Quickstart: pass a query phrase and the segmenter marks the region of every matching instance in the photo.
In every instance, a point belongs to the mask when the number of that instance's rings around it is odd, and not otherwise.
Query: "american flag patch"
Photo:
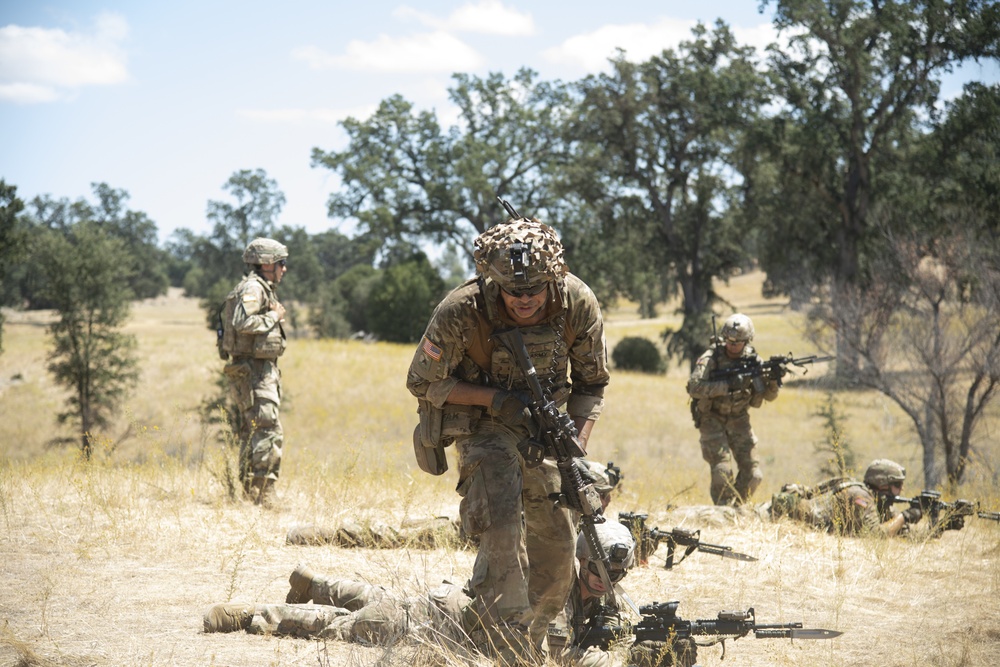
[[[443,351],[440,347],[433,343],[430,339],[425,336],[422,343],[422,349],[425,354],[436,361],[440,361]]]

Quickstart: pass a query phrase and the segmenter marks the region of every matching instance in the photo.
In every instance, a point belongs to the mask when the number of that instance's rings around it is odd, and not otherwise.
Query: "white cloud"
[[[618,47],[623,49],[627,58],[634,62],[642,61],[660,53],[667,48],[677,48],[681,42],[690,41],[696,22],[667,18],[662,18],[654,23],[646,24],[608,24],[594,31],[573,36],[567,39],[561,44],[543,51],[543,57],[556,64],[575,66],[586,72],[598,71],[606,68],[608,59],[616,56]],[[771,23],[762,23],[753,27],[732,26],[731,29],[739,44],[753,46],[762,56],[767,45],[778,40],[778,35]]]
[[[758,56],[762,56],[766,55],[766,47],[772,43],[779,42],[778,32],[771,23],[762,23],[756,26],[750,27],[731,26],[731,29],[738,43],[745,46],[751,46],[755,48]]]
[[[442,31],[395,38],[383,34],[373,41],[352,40],[347,46],[344,55],[333,55],[316,46],[307,46],[293,50],[293,57],[305,61],[313,69],[338,69],[389,72],[447,72],[475,70],[482,66],[484,61],[477,51],[452,35]]]
[[[530,13],[523,13],[508,7],[498,0],[480,0],[480,2],[463,5],[455,10],[445,19],[440,19],[433,15],[405,5],[399,7],[392,12],[393,17],[403,20],[414,20],[433,29],[451,32],[464,32],[510,36],[530,36],[536,33],[533,17]]]
[[[293,108],[277,109],[243,109],[236,111],[239,116],[260,122],[285,124],[290,123],[317,122],[329,124],[335,124],[349,117],[359,118],[367,118],[377,110],[376,104],[351,108],[336,109],[330,108],[302,109]]]
[[[0,101],[13,102],[23,104],[28,104],[50,102],[57,100],[59,96],[52,87],[32,84],[20,83],[13,83],[9,84],[0,84]]]
[[[653,24],[640,24],[606,25],[594,31],[570,37],[559,45],[545,50],[542,55],[552,63],[575,66],[589,72],[605,69],[608,59],[616,56],[618,47],[624,49],[629,60],[634,61],[645,60],[669,47],[675,47],[682,41],[691,39],[691,29],[696,25],[696,21],[686,21],[669,18],[663,18]]]
[[[93,30],[89,32],[68,32],[58,29],[9,25],[0,28],[0,98],[24,103],[43,102],[58,99],[83,86],[120,84],[128,79],[127,58],[120,44],[128,36],[128,23],[118,14],[103,14],[97,17]]]

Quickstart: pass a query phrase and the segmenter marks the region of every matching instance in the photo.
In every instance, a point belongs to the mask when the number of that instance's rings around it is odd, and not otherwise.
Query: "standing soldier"
[[[220,347],[223,358],[230,361],[224,371],[229,380],[231,399],[239,412],[236,418],[240,450],[239,474],[245,494],[253,498],[257,504],[271,506],[274,498],[274,483],[278,478],[282,454],[283,432],[279,417],[281,397],[281,378],[277,362],[287,346],[282,324],[286,310],[277,299],[274,291],[287,270],[286,261],[289,254],[286,246],[272,239],[259,238],[252,241],[243,252],[243,260],[251,270],[228,295],[222,315],[222,333]]]
[[[480,539],[471,585],[480,606],[479,614],[497,642],[519,647],[527,634],[534,649],[541,649],[549,623],[560,611],[573,579],[575,519],[569,509],[555,507],[550,495],[560,492],[560,476],[554,459],[537,460],[531,455],[538,448],[530,441],[536,427],[526,406],[528,385],[511,353],[492,339],[494,331],[519,326],[541,384],[556,405],[563,406],[575,424],[581,446],[585,448],[594,423],[602,411],[604,390],[609,379],[602,315],[596,298],[587,285],[569,271],[563,259],[563,247],[554,230],[538,221],[519,217],[490,228],[476,239],[474,256],[478,275],[449,293],[435,310],[408,370],[407,388],[417,397],[421,422],[415,437],[427,446],[456,443],[459,462],[460,515],[465,532]]]
[[[757,440],[750,423],[749,407],[761,407],[764,400],[773,401],[779,393],[779,377],[758,378],[764,381],[758,385],[750,375],[740,374],[727,379],[711,380],[711,372],[728,368],[747,360],[761,361],[750,343],[754,336],[754,325],[748,316],[739,313],[729,316],[722,327],[720,339],[713,339],[712,346],[700,356],[687,384],[687,390],[692,400],[692,411],[699,431],[703,459],[711,466],[711,498],[715,505],[738,505],[748,501],[762,480],[756,448]],[[731,465],[732,457],[737,461],[738,473],[734,482]]]

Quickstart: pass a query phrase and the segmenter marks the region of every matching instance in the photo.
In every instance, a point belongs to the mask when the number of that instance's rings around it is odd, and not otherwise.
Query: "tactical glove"
[[[530,427],[534,422],[527,404],[528,402],[527,396],[519,392],[500,390],[495,395],[491,402],[489,413],[507,425],[513,427]]]
[[[920,521],[923,513],[921,509],[916,507],[912,507],[900,512],[904,519],[905,524],[913,524]]]

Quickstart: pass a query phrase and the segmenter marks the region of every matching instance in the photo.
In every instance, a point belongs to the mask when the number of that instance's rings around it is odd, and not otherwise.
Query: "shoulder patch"
[[[242,297],[242,301],[246,303],[249,302],[256,302],[259,300],[256,294],[252,293],[245,293]]]
[[[440,361],[443,352],[442,348],[437,345],[428,338],[424,336],[421,346],[422,351],[429,357],[436,361]]]
[[[861,497],[854,497],[854,503],[859,506],[865,508],[869,507],[869,502],[867,498]]]

